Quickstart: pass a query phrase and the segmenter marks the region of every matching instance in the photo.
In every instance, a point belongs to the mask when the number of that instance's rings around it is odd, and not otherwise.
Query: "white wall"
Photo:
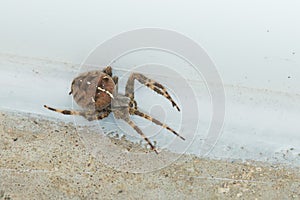
[[[12,88],[16,91],[16,84],[11,84],[6,90],[3,86],[8,83],[4,78],[8,72],[14,77],[13,73],[21,74],[23,69],[19,68],[19,72],[7,68],[9,61],[12,66],[29,67],[28,63],[39,63],[35,59],[43,59],[50,61],[60,61],[75,64],[81,63],[93,48],[104,41],[119,33],[134,29],[148,27],[157,27],[177,31],[189,37],[201,45],[215,63],[225,85],[226,99],[226,118],[223,135],[213,155],[217,157],[246,158],[270,160],[273,155],[284,162],[283,153],[290,148],[294,148],[287,162],[299,163],[300,142],[299,133],[300,129],[298,121],[300,112],[300,28],[299,24],[300,14],[300,2],[296,0],[282,1],[260,0],[244,1],[233,0],[225,1],[178,1],[170,0],[160,1],[156,0],[152,1],[131,0],[123,1],[42,1],[32,0],[24,1],[1,1],[0,12],[0,41],[2,88],[2,107],[11,108],[17,105],[7,100],[17,96],[7,89]],[[32,71],[28,71],[28,76],[32,78]],[[50,75],[54,77],[58,75],[51,71]],[[69,84],[63,88],[68,91]],[[73,72],[65,77],[72,77]],[[26,96],[26,92],[18,95]],[[35,65],[38,69],[41,63]],[[40,93],[40,100],[44,98]],[[67,104],[66,100],[63,105]]]
[[[0,12],[0,22],[1,26],[0,37],[0,52],[35,57],[43,57],[76,63],[80,63],[96,45],[115,35],[128,30],[145,27],[158,27],[177,31],[193,39],[206,49],[209,55],[215,62],[226,84],[243,85],[258,88],[269,88],[300,93],[298,89],[292,87],[297,83],[297,67],[300,61],[300,45],[299,10],[300,4],[298,0],[280,1],[263,0],[245,1],[230,0],[226,1],[159,1],[142,1],[138,0],[116,1],[44,1],[32,0],[26,1],[1,1]]]

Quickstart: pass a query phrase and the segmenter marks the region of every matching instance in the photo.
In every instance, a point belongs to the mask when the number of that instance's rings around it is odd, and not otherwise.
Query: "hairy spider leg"
[[[67,110],[63,110],[50,107],[46,105],[44,105],[44,107],[52,111],[64,114],[65,115],[77,115],[81,116],[85,118],[89,121],[96,120],[100,120],[107,117],[110,113],[110,111],[105,110],[101,112],[99,111],[83,111]]]
[[[130,114],[134,114],[146,119],[164,128],[165,128],[183,140],[185,140],[185,138],[180,135],[174,130],[167,125],[152,117],[138,110],[130,108]]]
[[[142,131],[135,123],[134,125],[134,122],[129,119],[125,120],[123,121],[125,121],[139,134],[143,137],[143,138],[150,146],[153,151],[155,151],[156,154],[158,154],[158,152],[156,148],[155,147],[147,137]]]
[[[154,91],[159,94],[163,96],[169,100],[172,104],[172,106],[177,108],[178,111],[180,111],[180,109],[178,106],[167,92],[165,87],[159,83],[153,80],[148,78],[142,74],[138,73],[132,73],[129,78],[126,85],[125,95],[131,99],[132,100],[134,100],[134,80],[138,80],[138,81]]]
[[[108,67],[105,67],[102,71],[107,74],[107,75],[112,76],[112,67],[110,66],[106,66]]]
[[[115,84],[115,92],[117,95],[118,91],[118,77],[117,76],[113,76],[112,78]]]

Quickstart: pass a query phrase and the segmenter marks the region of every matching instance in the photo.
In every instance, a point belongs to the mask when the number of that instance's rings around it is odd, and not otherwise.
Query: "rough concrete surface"
[[[126,167],[122,167],[122,170],[117,170],[100,159],[90,152],[72,123],[57,122],[32,116],[6,112],[0,112],[0,199],[125,199],[300,199],[300,176],[299,169],[276,164],[266,163],[217,160],[196,157],[191,155],[184,155],[167,166],[148,173],[134,173],[126,171]],[[150,151],[136,144],[132,144],[124,138],[118,139],[114,137],[103,136],[114,142],[113,144],[130,152],[147,152]],[[168,157],[177,156],[169,152],[162,151],[161,154]],[[149,165],[155,166],[156,162],[149,161]],[[152,151],[149,155],[155,155]]]

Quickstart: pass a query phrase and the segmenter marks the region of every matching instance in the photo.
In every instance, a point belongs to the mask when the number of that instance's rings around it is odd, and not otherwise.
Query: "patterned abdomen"
[[[90,71],[81,74],[73,80],[71,87],[71,92],[76,103],[83,108],[100,110],[107,107],[111,102],[111,97],[106,93],[98,89],[98,87],[99,87],[106,90],[112,94],[113,94],[114,88],[115,88],[115,84],[111,77],[101,71]]]

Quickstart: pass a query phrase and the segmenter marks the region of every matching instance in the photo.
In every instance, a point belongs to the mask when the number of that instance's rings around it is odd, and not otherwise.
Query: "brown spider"
[[[151,149],[158,153],[155,147],[145,135],[138,126],[136,126],[129,116],[132,115],[137,115],[146,119],[170,131],[182,139],[186,140],[171,128],[150,116],[138,110],[136,101],[134,99],[134,80],[136,80],[153,90],[157,93],[167,98],[178,111],[180,110],[176,103],[173,100],[164,87],[159,83],[150,79],[139,73],[132,73],[127,81],[125,95],[118,93],[118,76],[112,76],[112,68],[109,66],[102,71],[91,71],[83,73],[74,79],[71,85],[71,91],[69,95],[73,94],[73,97],[77,104],[86,110],[82,111],[66,110],[62,110],[43,105],[47,109],[67,115],[78,115],[82,116],[88,120],[100,120],[108,116],[112,111],[116,119],[121,119],[128,123],[135,131],[143,137],[146,142],[150,145]]]

